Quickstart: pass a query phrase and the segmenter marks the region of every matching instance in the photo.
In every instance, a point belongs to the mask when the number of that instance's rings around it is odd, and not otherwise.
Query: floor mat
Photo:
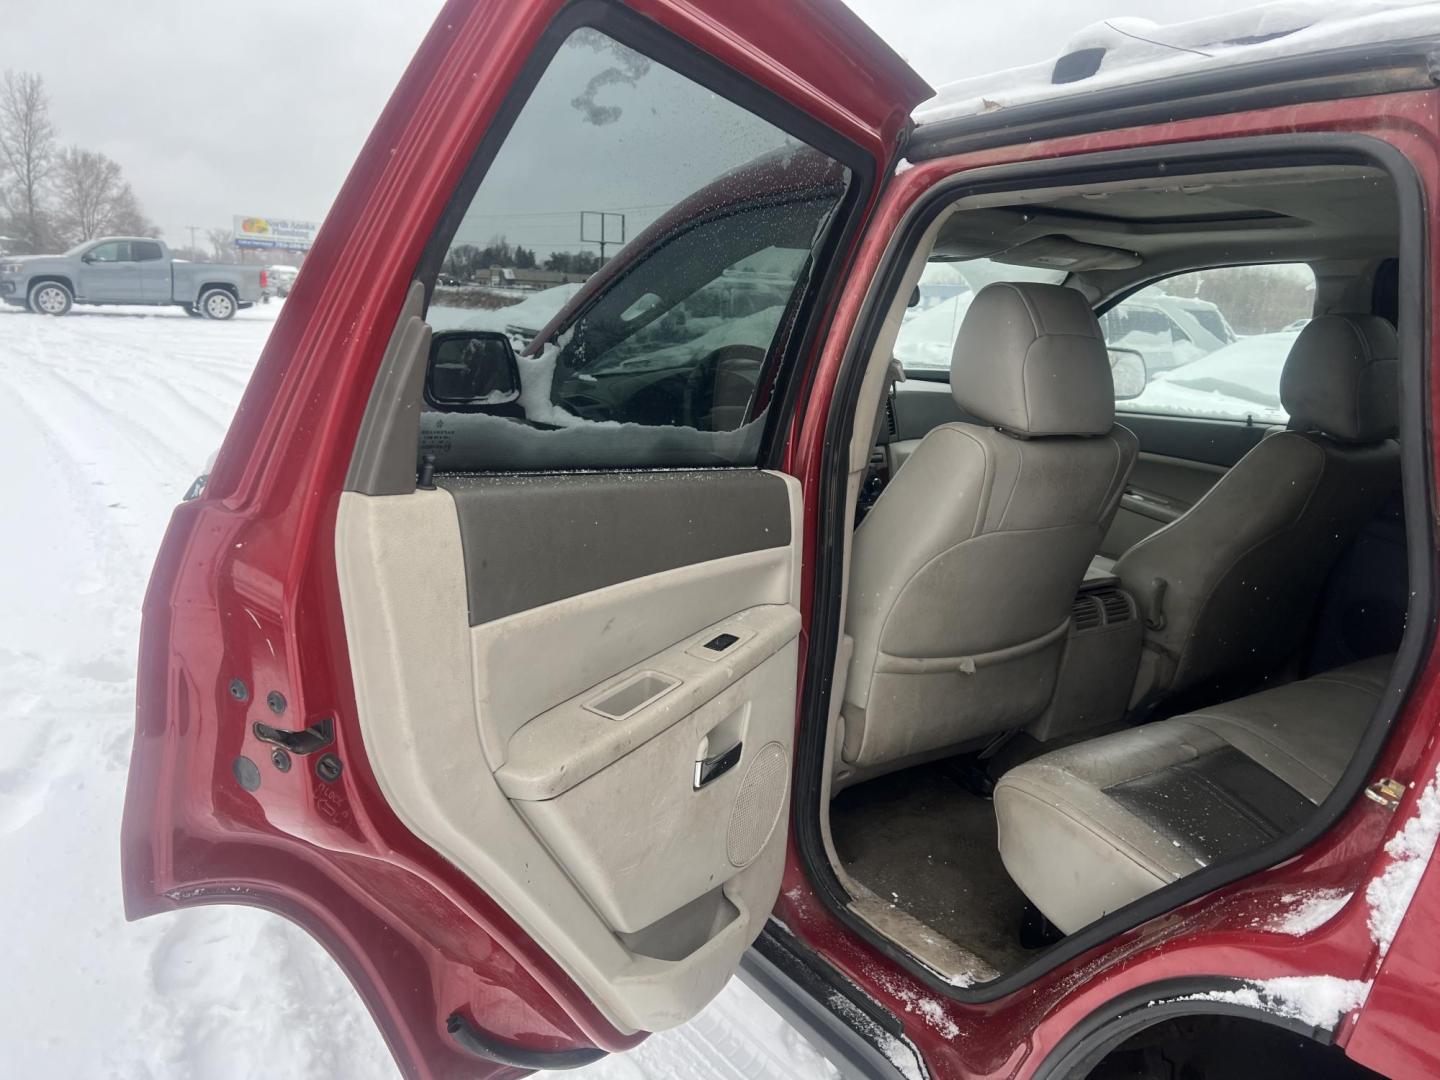
[[[1001,970],[1012,968],[1029,954],[1018,941],[1025,899],[1003,868],[997,848],[995,819],[991,802],[971,793],[948,774],[945,762],[909,769],[855,786],[841,793],[831,804],[831,828],[837,852],[848,874],[884,899]]]

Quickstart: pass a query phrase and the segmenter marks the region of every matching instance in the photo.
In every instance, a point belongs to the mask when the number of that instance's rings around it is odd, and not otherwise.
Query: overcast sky
[[[51,95],[53,118],[62,140],[101,150],[121,163],[145,209],[173,243],[187,242],[190,226],[228,228],[235,213],[321,221],[384,103],[441,4],[438,0],[250,0],[239,6],[183,0],[0,0],[0,67],[39,72]],[[1240,0],[1068,0],[1062,8],[1051,0],[848,0],[932,85],[1055,56],[1075,31],[1101,18],[1138,13],[1162,23],[1253,6]]]

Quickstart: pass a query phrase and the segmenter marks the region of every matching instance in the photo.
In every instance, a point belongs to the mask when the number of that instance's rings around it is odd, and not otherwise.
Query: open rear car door
[[[895,156],[911,107],[930,90],[838,0],[636,0],[632,3],[455,0],[441,13],[347,182],[274,331],[202,496],[174,513],[145,601],[134,749],[123,829],[124,894],[130,918],[202,903],[247,903],[286,915],[320,939],[358,987],[407,1075],[443,1076],[578,1065],[694,1016],[729,979],[775,903],[785,853],[801,630],[804,499],[797,480],[774,470],[835,283]],[[697,101],[696,126],[715,109],[773,135],[774,148],[688,193],[658,175],[666,205],[516,361],[521,386],[438,405],[428,372],[440,334],[477,317],[440,296],[439,271],[486,219],[492,175],[528,161],[512,191],[550,176],[602,177],[607,160],[654,160],[654,137],[588,159],[557,139],[542,158],[515,150],[531,106],[547,93],[580,113],[586,138],[664,110],[636,108],[625,122],[607,88],[642,90],[656,70]],[[572,223],[590,208],[581,194],[552,210]],[[715,331],[759,325],[760,337],[735,345]],[[646,216],[640,195],[612,215]]]

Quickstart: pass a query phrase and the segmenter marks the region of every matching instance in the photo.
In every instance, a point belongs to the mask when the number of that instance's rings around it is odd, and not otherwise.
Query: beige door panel
[[[464,543],[454,497],[443,489],[384,496],[343,493],[336,525],[336,553],[359,721],[373,770],[384,795],[406,826],[469,876],[557,961],[621,1030],[660,1030],[689,1020],[724,986],[766,919],[778,893],[785,849],[797,673],[800,485],[788,477],[791,543],[664,570],[471,626]],[[734,761],[697,789],[697,764],[723,757],[737,745]],[[712,660],[703,647],[724,633],[736,639]]]

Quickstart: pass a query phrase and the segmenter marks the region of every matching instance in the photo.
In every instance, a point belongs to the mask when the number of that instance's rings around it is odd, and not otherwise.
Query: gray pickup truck
[[[74,304],[179,305],[192,316],[223,320],[261,300],[266,282],[263,268],[222,264],[189,262],[172,258],[169,249],[162,241],[141,237],[107,237],[87,241],[60,255],[0,256],[0,300],[42,314],[59,316],[68,313]]]

